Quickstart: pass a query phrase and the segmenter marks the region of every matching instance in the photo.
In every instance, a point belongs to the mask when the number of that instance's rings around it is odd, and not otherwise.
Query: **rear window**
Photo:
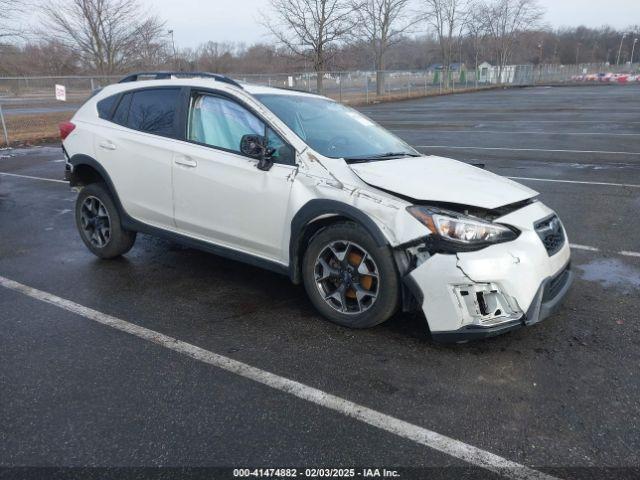
[[[129,128],[149,133],[165,136],[175,136],[176,132],[175,124],[176,118],[176,112],[180,95],[180,88],[168,88],[166,89],[153,89],[137,91],[133,93],[126,123]]]
[[[109,120],[111,119],[111,115],[113,111],[113,108],[118,97],[117,95],[113,95],[102,100],[97,103],[98,116],[102,119]]]

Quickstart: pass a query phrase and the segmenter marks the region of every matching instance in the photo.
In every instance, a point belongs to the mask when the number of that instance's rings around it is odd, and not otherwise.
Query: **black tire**
[[[351,328],[369,328],[388,320],[398,308],[400,287],[398,275],[392,255],[388,247],[380,247],[366,230],[358,224],[350,222],[342,222],[327,227],[313,238],[307,248],[302,262],[302,275],[306,291],[312,303],[323,316],[332,322]],[[323,265],[327,262],[325,255],[330,255],[347,242],[344,250],[346,262],[335,255],[332,268],[327,271],[335,272],[337,268],[340,273],[333,273],[330,280],[318,280],[326,275]],[[371,272],[377,271],[377,276],[360,275],[352,269],[345,273],[349,266],[349,259],[356,254],[355,265],[362,264],[366,261],[370,266],[364,269]],[[368,305],[361,305],[360,296],[355,300],[356,289],[362,292],[375,291],[376,299],[364,297],[363,303],[368,301]],[[327,287],[343,288],[346,282],[347,292],[337,294],[342,300],[324,298],[334,296]],[[368,285],[363,289],[366,279]],[[341,282],[345,275],[347,279]]]
[[[136,238],[136,233],[123,229],[120,216],[108,189],[104,183],[94,183],[82,188],[77,198],[75,210],[76,224],[81,238],[89,250],[98,257],[104,259],[110,259],[118,257],[128,252],[134,245]],[[98,206],[95,210],[101,213],[94,216],[94,206]],[[108,222],[108,228],[104,227]],[[96,229],[101,231],[96,233]],[[108,231],[108,235],[103,234]]]

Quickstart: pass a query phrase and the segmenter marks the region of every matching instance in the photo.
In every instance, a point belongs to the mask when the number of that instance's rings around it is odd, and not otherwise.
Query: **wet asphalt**
[[[76,195],[63,183],[0,175],[0,275],[386,413],[515,461],[565,478],[631,478],[639,472],[619,469],[640,466],[640,258],[619,253],[640,251],[640,87],[533,88],[475,93],[368,106],[360,109],[423,151],[483,164],[498,174],[517,177],[626,185],[521,181],[541,193],[541,199],[559,213],[573,242],[599,251],[573,250],[576,281],[561,312],[538,325],[501,337],[464,345],[441,345],[431,341],[421,315],[398,314],[391,321],[368,331],[351,331],[326,322],[313,310],[301,287],[292,286],[285,277],[146,236],[139,236],[135,248],[123,259],[101,262],[87,251],[76,232],[72,214]],[[449,467],[429,474],[486,477],[484,472],[457,470],[464,462],[181,355],[0,287],[0,466],[228,466],[328,466]],[[56,146],[0,152],[0,172],[61,180],[64,166],[60,150]]]

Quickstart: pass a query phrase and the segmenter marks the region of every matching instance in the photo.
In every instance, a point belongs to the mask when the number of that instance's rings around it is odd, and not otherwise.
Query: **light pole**
[[[539,64],[542,64],[543,62],[544,48],[544,42],[542,41],[538,44],[539,52]]]
[[[544,51],[544,41],[542,41],[538,44],[539,52],[539,61],[538,65],[539,71],[539,82],[543,81],[542,80],[543,61]]]
[[[577,44],[576,55],[576,65],[579,65],[579,60],[580,48],[582,44],[583,43],[578,42]]]
[[[619,49],[617,57],[616,65],[619,65],[620,63],[621,50],[623,45],[624,39],[626,38],[627,34],[628,33],[624,33],[621,40]]]
[[[174,69],[177,69],[176,62],[177,64],[176,52],[174,38],[174,30],[172,29],[170,30],[168,30],[167,34],[171,36],[172,47],[173,53],[173,59]]]
[[[630,64],[633,65],[633,61],[634,57],[635,47],[639,40],[639,38],[635,38],[633,43],[631,55]]]

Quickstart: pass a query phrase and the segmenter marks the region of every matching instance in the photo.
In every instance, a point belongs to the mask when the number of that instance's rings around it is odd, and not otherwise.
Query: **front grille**
[[[561,223],[557,215],[553,215],[538,222],[534,226],[535,230],[542,241],[549,256],[552,256],[558,252],[563,246],[566,240],[565,234]]]
[[[570,275],[571,265],[569,264],[562,272],[555,277],[549,281],[545,287],[542,300],[543,303],[547,302],[555,298],[565,285],[569,279]]]

